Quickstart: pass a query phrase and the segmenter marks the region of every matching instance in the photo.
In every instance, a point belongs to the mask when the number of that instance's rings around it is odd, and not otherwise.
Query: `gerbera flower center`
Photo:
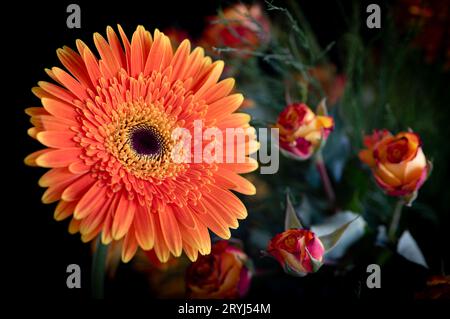
[[[106,146],[110,153],[114,155],[121,163],[123,167],[135,176],[142,179],[156,178],[161,179],[177,175],[180,171],[184,170],[184,166],[173,162],[171,158],[171,154],[174,142],[170,136],[175,127],[175,120],[165,114],[163,105],[156,102],[151,104],[141,100],[119,104],[116,111],[113,116],[113,119],[105,130],[108,132],[108,138]]]
[[[133,149],[137,154],[145,156],[156,156],[161,155],[164,147],[164,142],[162,137],[155,127],[142,125],[131,129],[130,135],[130,139],[131,145]]]

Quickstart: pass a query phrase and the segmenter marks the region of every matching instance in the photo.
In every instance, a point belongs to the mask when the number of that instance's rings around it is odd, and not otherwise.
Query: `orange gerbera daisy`
[[[212,62],[211,58],[205,57],[203,48],[191,49],[190,42],[185,39],[175,51],[168,37],[156,29],[153,36],[140,25],[134,32],[130,42],[119,25],[120,40],[111,27],[107,27],[107,40],[98,33],[94,34],[94,42],[100,56],[99,60],[84,42],[76,40],[77,52],[67,47],[57,50],[57,55],[68,72],[56,67],[45,71],[57,84],[39,82],[32,92],[41,99],[43,107],[31,107],[26,110],[34,126],[29,130],[29,134],[47,147],[28,156],[25,160],[27,165],[51,168],[39,181],[39,185],[47,188],[42,198],[43,203],[58,202],[54,216],[57,221],[71,217],[69,232],[80,232],[84,243],[100,235],[104,244],[123,239],[122,259],[125,263],[133,257],[138,247],[147,250],[153,249],[160,261],[166,262],[171,254],[179,257],[183,250],[191,260],[196,260],[199,251],[203,255],[210,253],[211,246],[208,228],[222,238],[230,238],[230,228],[238,227],[237,219],[245,219],[247,212],[243,204],[230,190],[250,195],[255,193],[254,186],[238,174],[250,172],[257,168],[257,162],[248,156],[257,150],[255,134],[247,134],[245,140],[246,160],[242,162],[210,163],[177,162],[170,156],[175,143],[170,134],[179,127],[194,131],[194,121],[202,120],[204,130],[214,126],[222,130],[229,128],[249,128],[249,115],[232,112],[238,109],[243,99],[241,94],[230,94],[235,80],[231,78],[219,81],[224,65],[222,61]],[[222,143],[234,143],[236,147],[239,142],[226,140]]]

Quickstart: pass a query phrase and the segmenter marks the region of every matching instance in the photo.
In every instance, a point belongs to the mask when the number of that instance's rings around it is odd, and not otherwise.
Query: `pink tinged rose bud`
[[[386,130],[382,131],[376,131],[370,136],[365,138],[365,144],[367,149],[360,151],[359,156],[362,161],[371,167],[375,180],[379,187],[385,191],[388,195],[414,199],[418,190],[428,177],[431,170],[431,164],[426,158],[421,147],[422,143],[418,135],[411,132],[401,132],[394,136]]]
[[[304,229],[289,229],[277,235],[269,242],[268,253],[276,259],[287,273],[298,276],[303,276],[318,271],[323,263],[323,256],[325,252],[325,249],[320,239],[311,231]]]
[[[188,298],[201,299],[241,298],[246,295],[250,286],[252,275],[252,270],[251,261],[243,251],[224,240],[220,240],[212,247],[211,254],[205,256],[201,256],[193,263],[188,268],[186,272],[186,290]]]
[[[328,137],[329,133],[333,130],[334,126],[333,118],[325,115],[316,115],[305,103],[294,103],[287,106],[280,114],[275,127],[279,129],[280,147],[281,151],[287,156],[300,160],[305,160],[309,158],[321,147]],[[323,101],[322,108],[325,108]]]

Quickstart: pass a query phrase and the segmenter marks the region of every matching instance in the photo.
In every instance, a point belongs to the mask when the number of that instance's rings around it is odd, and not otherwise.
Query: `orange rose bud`
[[[325,250],[324,246],[319,238],[311,231],[304,229],[289,229],[275,236],[270,242],[268,248],[268,253],[272,255],[281,265],[287,273],[298,276],[304,276],[309,273],[315,272],[321,267]]]
[[[280,148],[285,154],[301,160],[305,160],[311,157],[320,147],[334,127],[334,121],[332,117],[321,115],[316,115],[305,103],[294,103],[287,106],[280,114],[275,127],[279,128]]]
[[[188,268],[186,274],[186,290],[189,298],[202,299],[208,299],[239,298],[245,296],[249,289],[252,273],[251,261],[244,252],[236,247],[231,245],[226,240],[222,240],[214,244],[209,255],[199,257],[196,262],[192,263]]]
[[[422,186],[430,172],[430,165],[425,156],[422,150],[420,137],[416,134],[411,132],[401,132],[394,136],[389,132],[385,130],[381,131],[376,131],[370,136],[365,137],[364,143],[367,149],[360,151],[359,156],[361,160],[372,168],[373,174],[378,185],[389,195],[407,197],[413,195]]]

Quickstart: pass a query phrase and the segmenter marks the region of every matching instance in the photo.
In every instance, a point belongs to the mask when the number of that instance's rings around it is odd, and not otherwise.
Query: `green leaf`
[[[412,262],[420,265],[426,268],[429,268],[421,250],[416,241],[408,230],[404,231],[399,240],[397,246],[397,253],[399,254],[408,260]]]
[[[325,99],[324,97],[318,105],[316,109],[316,114],[320,116],[328,116],[328,112],[326,104],[326,97]]]
[[[334,248],[350,224],[354,222],[360,216],[357,216],[357,217],[350,221],[344,224],[331,233],[320,237],[319,238],[323,245],[325,250],[325,252],[327,252]]]
[[[286,201],[285,222],[285,230],[292,229],[303,229],[304,227],[301,222],[297,215],[290,199],[290,193],[289,189],[286,193]]]

